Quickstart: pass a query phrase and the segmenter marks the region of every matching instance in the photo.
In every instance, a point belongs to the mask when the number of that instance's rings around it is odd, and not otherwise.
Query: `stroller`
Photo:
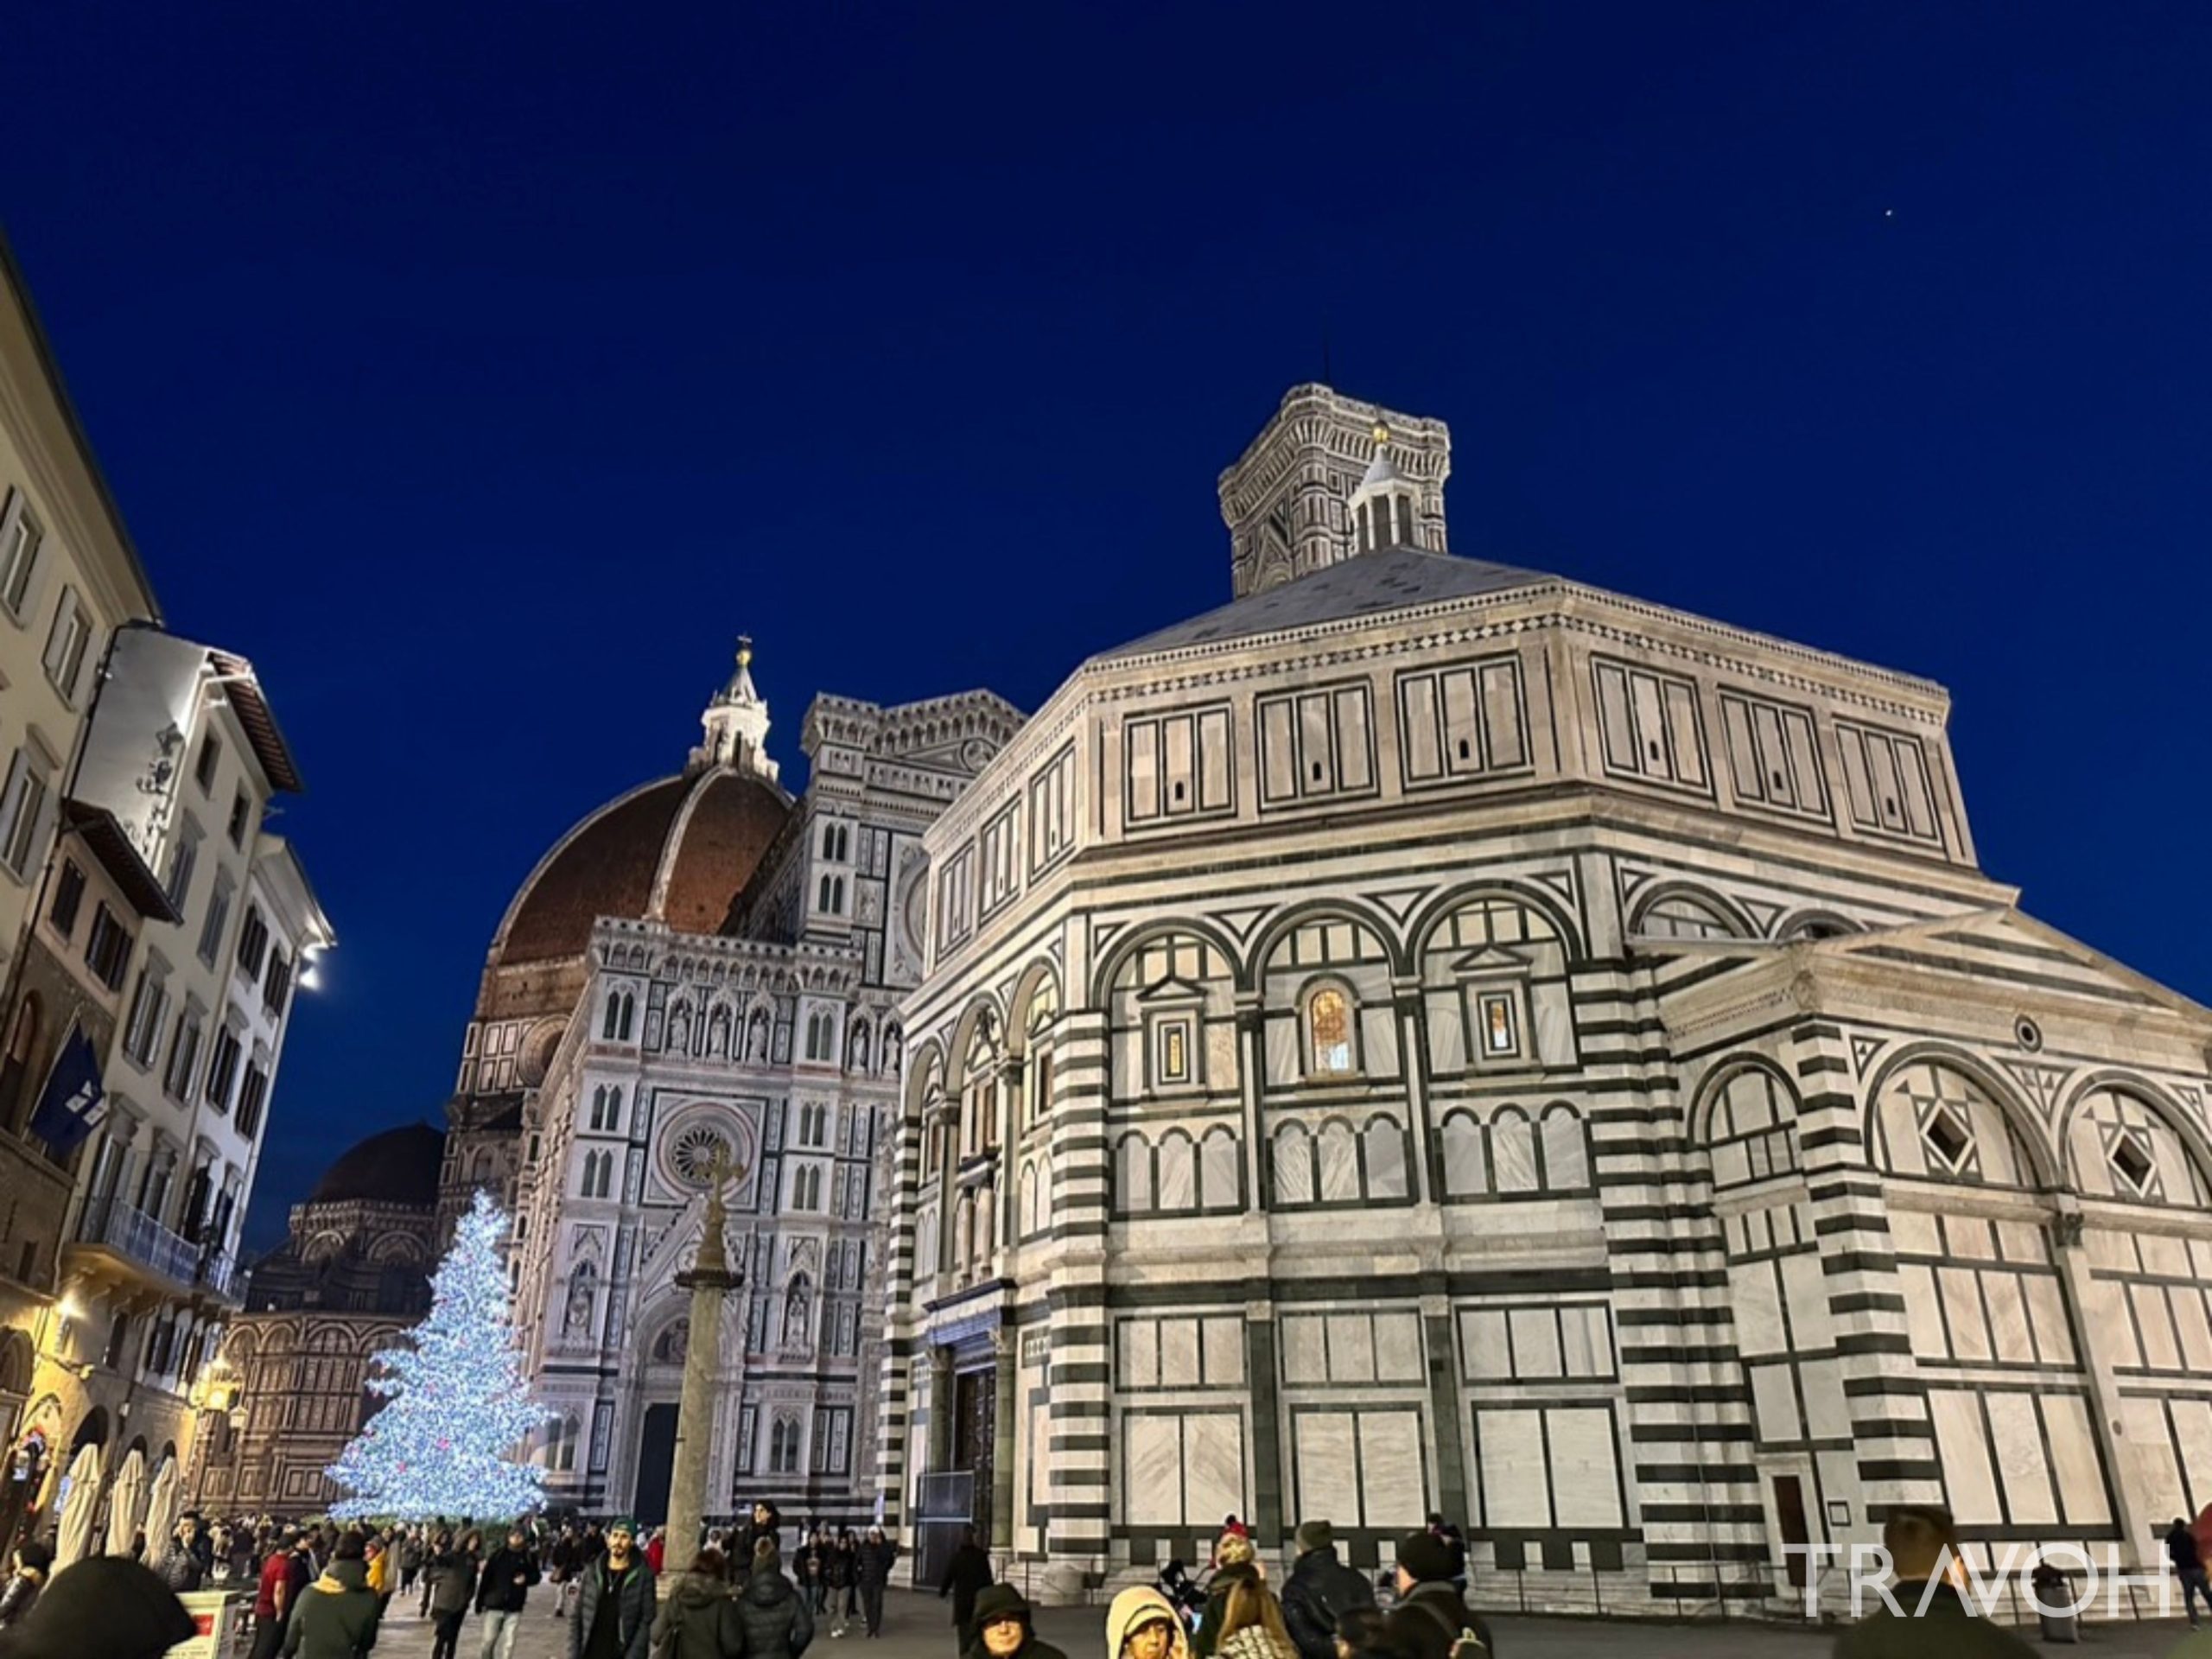
[[[1179,1560],[1171,1560],[1161,1568],[1155,1580],[1154,1588],[1175,1608],[1191,1634],[1195,1634],[1203,1617],[1207,1601],[1205,1583],[1193,1578]]]

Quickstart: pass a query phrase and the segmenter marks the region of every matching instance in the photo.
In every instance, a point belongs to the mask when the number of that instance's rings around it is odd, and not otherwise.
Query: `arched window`
[[[1243,1164],[1238,1141],[1232,1131],[1223,1126],[1206,1132],[1199,1146],[1199,1208],[1209,1212],[1232,1212],[1243,1210]]]
[[[1179,1128],[1169,1130],[1160,1141],[1154,1160],[1156,1187],[1154,1200],[1157,1211],[1164,1214],[1188,1213],[1198,1209],[1198,1162],[1196,1145],[1188,1134]]]
[[[1501,1193],[1523,1193],[1539,1191],[1541,1184],[1538,1168],[1534,1129],[1525,1113],[1516,1107],[1501,1108],[1491,1120],[1490,1138],[1494,1188]]]
[[[2068,1149],[2073,1183],[2083,1194],[2131,1202],[2170,1205],[2202,1211],[2208,1205],[2206,1183],[2187,1147],[2171,1126],[2139,1096],[2107,1085],[2088,1094],[2069,1116]]]
[[[1052,1108],[1054,1067],[1052,1052],[1048,1047],[1034,1052],[1031,1071],[1030,1104],[1029,1122],[1033,1124],[1043,1122],[1049,1116]]]
[[[1394,1118],[1380,1114],[1370,1119],[1362,1133],[1365,1174],[1365,1196],[1371,1199],[1402,1199],[1409,1196],[1405,1130]]]
[[[1632,935],[1646,938],[1718,939],[1739,937],[1738,931],[1724,918],[1718,907],[1688,893],[1677,892],[1657,899],[1643,908],[1630,929]]]
[[[1876,1112],[1882,1155],[1891,1173],[1931,1179],[2027,1189],[2039,1185],[2037,1166],[2005,1110],[1978,1081],[1955,1067],[1932,1059],[1900,1066],[1882,1084]]]
[[[776,1474],[794,1474],[798,1472],[800,1455],[800,1424],[794,1419],[779,1417],[772,1424],[771,1440],[770,1472]]]
[[[618,1040],[620,1036],[621,994],[618,991],[610,994],[607,1000],[602,1027],[602,1039],[608,1041]]]
[[[1313,1204],[1315,1197],[1313,1141],[1307,1130],[1296,1122],[1284,1124],[1274,1135],[1271,1161],[1274,1203],[1280,1207]]]
[[[1040,1178],[1038,1166],[1033,1162],[1025,1166],[1021,1173],[1019,1193],[1020,1236],[1024,1238],[1033,1236],[1042,1229],[1042,1212],[1040,1200]]]
[[[1483,1126],[1472,1113],[1461,1108],[1448,1114],[1442,1126],[1445,1193],[1448,1199],[1486,1195],[1491,1190],[1486,1141]]]
[[[936,1208],[931,1207],[923,1211],[917,1223],[914,1264],[914,1274],[918,1280],[927,1280],[935,1274],[938,1266],[939,1229]]]
[[[1310,1077],[1351,1073],[1354,1069],[1351,1002],[1345,993],[1335,985],[1325,985],[1313,990],[1307,998],[1306,1014],[1307,1072]]]
[[[840,876],[834,879],[833,883],[832,912],[842,915],[844,908],[845,879]]]
[[[832,881],[829,875],[825,874],[819,878],[817,893],[817,909],[827,912],[831,906]]]
[[[1713,1096],[1705,1129],[1715,1189],[1723,1190],[1793,1173],[1800,1166],[1796,1094],[1789,1085],[1764,1066],[1740,1065],[1726,1076]]]
[[[823,835],[822,856],[826,859],[836,856],[836,834],[835,827],[825,823]]]

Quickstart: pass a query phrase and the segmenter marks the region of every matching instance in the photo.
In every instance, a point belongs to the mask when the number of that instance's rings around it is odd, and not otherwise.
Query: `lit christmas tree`
[[[524,1440],[549,1414],[531,1401],[521,1375],[512,1326],[507,1277],[498,1249],[507,1219],[488,1194],[480,1189],[432,1282],[432,1309],[401,1346],[380,1354],[369,1387],[388,1401],[326,1472],[352,1495],[332,1508],[334,1516],[406,1519],[510,1517],[536,1510],[542,1504],[543,1470],[519,1459]]]

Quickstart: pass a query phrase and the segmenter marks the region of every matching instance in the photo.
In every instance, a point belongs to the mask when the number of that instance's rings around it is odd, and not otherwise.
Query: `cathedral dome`
[[[733,903],[789,817],[792,804],[780,788],[758,775],[718,766],[644,785],[600,808],[573,828],[544,859],[516,897],[493,951],[494,967],[576,957],[584,952],[594,922],[603,917],[661,919],[682,931],[709,933],[720,931]]]
[[[309,1204],[367,1202],[409,1205],[429,1210],[436,1205],[444,1134],[427,1124],[418,1123],[378,1133],[353,1146],[331,1165],[309,1197]]]

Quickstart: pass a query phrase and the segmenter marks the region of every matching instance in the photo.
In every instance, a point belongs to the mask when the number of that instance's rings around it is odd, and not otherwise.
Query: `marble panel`
[[[1981,1261],[1996,1259],[1998,1253],[1994,1230],[1987,1218],[1953,1216],[1946,1218],[1945,1231],[1950,1255],[1961,1259]]]
[[[2041,1404],[2044,1429],[2050,1448],[2052,1471],[2064,1518],[2069,1526],[2107,1525],[2112,1518],[2104,1468],[2084,1397],[2077,1395],[2052,1393],[2042,1396]],[[2212,1480],[2212,1465],[2206,1466],[2205,1477]]]
[[[2019,1275],[1999,1270],[1986,1270],[1982,1275],[1982,1294],[1990,1315],[1993,1338],[1997,1358],[2009,1363],[2033,1363],[2035,1356],[2029,1325],[2029,1315]]]
[[[1564,1375],[1556,1311],[1551,1307],[1514,1309],[1510,1316],[1515,1373],[1519,1377],[1535,1379],[1556,1378]]]
[[[1128,1319],[1120,1325],[1122,1354],[1119,1381],[1122,1388],[1147,1389],[1159,1386],[1158,1323],[1149,1319]]]
[[[1394,1120],[1377,1118],[1370,1122],[1363,1133],[1367,1156],[1367,1197],[1377,1199],[1401,1198],[1410,1195],[1403,1128]]]
[[[1225,1515],[1250,1513],[1244,1486],[1243,1427],[1241,1414],[1233,1412],[1192,1414],[1184,1419],[1185,1483],[1184,1508],[1186,1522],[1196,1526]]]
[[[2179,1459],[2191,1492],[2212,1491],[2212,1402],[2174,1396],[2168,1402]]]
[[[1369,1528],[1410,1529],[1425,1524],[1429,1507],[1419,1413],[1413,1411],[1368,1411],[1357,1414],[1363,1503],[1360,1524]]]
[[[1299,1411],[1293,1422],[1297,1515],[1326,1516],[1340,1527],[1356,1526],[1359,1512],[1354,1447],[1354,1417],[1350,1411]]]
[[[1563,1368],[1568,1376],[1602,1376],[1612,1375],[1614,1368],[1610,1319],[1606,1307],[1599,1304],[1576,1304],[1561,1308],[1562,1351]]]
[[[1300,1125],[1287,1124],[1278,1130],[1274,1137],[1272,1169],[1274,1202],[1279,1205],[1300,1205],[1311,1204],[1315,1197],[1312,1140]]]
[[[1319,1155],[1320,1196],[1325,1202],[1356,1201],[1360,1196],[1357,1140],[1350,1126],[1339,1120],[1330,1122],[1322,1128],[1317,1140]]]
[[[2185,1368],[2196,1376],[2212,1375],[2212,1323],[2208,1323],[2207,1305],[2204,1291],[2193,1285],[2167,1286],[2167,1295],[2179,1335]]]
[[[2020,1221],[1999,1220],[1996,1224],[1999,1251],[2007,1262],[2024,1265],[2049,1264],[2049,1249],[2047,1238],[2042,1229],[2032,1224]]]
[[[1490,1191],[1486,1157],[1482,1127],[1471,1115],[1459,1113],[1447,1119],[1442,1128],[1446,1192],[1450,1197],[1479,1196]]]
[[[1370,1001],[1363,995],[1358,1017],[1361,1046],[1361,1070],[1370,1078],[1394,1078],[1400,1074],[1399,1024],[1394,1005],[1389,1000],[1388,988],[1384,984]]]
[[[1570,993],[1564,982],[1532,985],[1529,997],[1537,1057],[1547,1065],[1573,1065],[1577,1059]]]
[[[1853,1436],[1851,1407],[1844,1389],[1844,1363],[1835,1358],[1803,1362],[1799,1370],[1809,1435],[1814,1439],[1847,1440]]]
[[[1470,1381],[1491,1381],[1509,1379],[1511,1370],[1505,1313],[1496,1309],[1469,1309],[1459,1313],[1459,1327],[1464,1376]]]
[[[1599,1408],[1553,1408],[1547,1414],[1551,1456],[1550,1476],[1558,1525],[1562,1528],[1616,1528],[1623,1525],[1618,1465],[1618,1444],[1611,1412]]]
[[[1986,1360],[1992,1357],[1987,1327],[1979,1296],[1974,1270],[1944,1267],[1936,1275],[1954,1356],[1961,1360]]]
[[[1160,1211],[1172,1213],[1197,1208],[1197,1147],[1189,1135],[1172,1131],[1160,1141],[1156,1158],[1158,1186],[1157,1205]]]
[[[1829,1287],[1819,1256],[1809,1252],[1782,1257],[1779,1263],[1783,1297],[1789,1313],[1792,1344],[1800,1351],[1830,1347],[1834,1341],[1834,1323],[1829,1309]]]
[[[2119,1440],[2124,1462],[2123,1478],[2153,1517],[2187,1516],[2189,1508],[2178,1462],[2164,1417],[2161,1401],[2154,1397],[2130,1395],[2121,1399],[2121,1421],[2124,1432]]]
[[[1203,1081],[1209,1089],[1233,1092],[1239,1085],[1242,1073],[1237,1050],[1237,1039],[1233,1021],[1224,1020],[1208,1020],[1201,1027],[1204,1060]]]
[[[1233,1317],[1211,1317],[1202,1320],[1203,1367],[1205,1383],[1210,1387],[1242,1387],[1244,1380],[1244,1330],[1243,1319]]]
[[[1339,1314],[1330,1317],[1328,1326],[1328,1378],[1332,1383],[1363,1383],[1375,1381],[1375,1362],[1373,1332],[1370,1317],[1364,1314]]]
[[[1300,1024],[1294,1008],[1268,1015],[1263,1027],[1263,1049],[1266,1081],[1272,1086],[1279,1088],[1295,1086],[1303,1076]]]
[[[2133,1236],[2092,1225],[2084,1230],[2083,1243],[2093,1268],[2107,1272],[2135,1272],[2139,1267]]]
[[[2180,1354],[2172,1322],[2162,1287],[2138,1284],[2126,1287],[2142,1347],[2143,1363],[2152,1370],[2179,1370]]]
[[[2039,1362],[2070,1365],[2076,1363],[2073,1335],[2059,1281],[2055,1276],[2044,1274],[2023,1275],[2023,1288],[2030,1313],[2031,1325]]]
[[[1491,1150],[1496,1190],[1501,1192],[1527,1192],[1537,1190],[1538,1184],[1534,1147],[1534,1128],[1526,1116],[1516,1111],[1502,1111],[1491,1120]]]
[[[1463,1006],[1456,988],[1440,990],[1432,989],[1425,993],[1426,1019],[1432,1071],[1440,1075],[1452,1075],[1464,1071],[1468,1065]]]
[[[1290,1384],[1316,1384],[1326,1382],[1328,1374],[1327,1356],[1322,1316],[1313,1315],[1285,1316],[1279,1322],[1283,1346],[1284,1380]]]
[[[2035,1396],[2024,1393],[1991,1391],[1984,1396],[2005,1496],[2013,1524],[2050,1524],[2058,1521],[2058,1510],[2044,1452]]]
[[[2139,1234],[2137,1241],[2146,1271],[2157,1275],[2176,1278],[2188,1277],[2190,1273],[2188,1252],[2184,1240],[2164,1235]]]
[[[1235,1211],[1241,1205],[1242,1148],[1234,1135],[1210,1131],[1201,1143],[1200,1203],[1208,1211]]]
[[[1778,1352],[1787,1346],[1782,1317],[1777,1274],[1770,1262],[1732,1265],[1729,1270],[1729,1282],[1738,1351],[1746,1357]]]
[[[1532,1408],[1485,1408],[1476,1410],[1481,1524],[1488,1528],[1546,1528],[1553,1525],[1548,1472],[1544,1458],[1541,1413]]]
[[[1904,1211],[1891,1211],[1889,1219],[1896,1249],[1903,1255],[1942,1255],[1944,1252],[1936,1217],[1926,1213]]]
[[[1541,1122],[1546,1186],[1553,1190],[1570,1190],[1586,1187],[1591,1182],[1584,1124],[1580,1116],[1571,1111],[1550,1108]]]
[[[1757,1435],[1763,1443],[1791,1443],[1804,1438],[1803,1427],[1800,1420],[1791,1364],[1783,1362],[1747,1367],[1751,1383]]]
[[[2192,1276],[2201,1281],[2212,1281],[2212,1239],[2194,1238],[2190,1241],[2190,1249],[2192,1262]]]
[[[1123,1473],[1123,1509],[1128,1525],[1162,1526],[1182,1524],[1183,1455],[1180,1417],[1171,1414],[1154,1415],[1132,1411],[1122,1418]]]
[[[1944,1486],[1955,1520],[1963,1526],[1999,1525],[2004,1521],[1977,1393],[1952,1389],[1933,1389],[1929,1395],[1929,1408],[1943,1472]]]
[[[1161,1385],[1166,1388],[1185,1389],[1200,1385],[1198,1331],[1196,1319],[1178,1319],[1161,1321],[1160,1337],[1160,1371]]]
[[[1376,1314],[1374,1324],[1376,1373],[1378,1380],[1384,1382],[1419,1383],[1425,1376],[1419,1315],[1411,1313]]]

